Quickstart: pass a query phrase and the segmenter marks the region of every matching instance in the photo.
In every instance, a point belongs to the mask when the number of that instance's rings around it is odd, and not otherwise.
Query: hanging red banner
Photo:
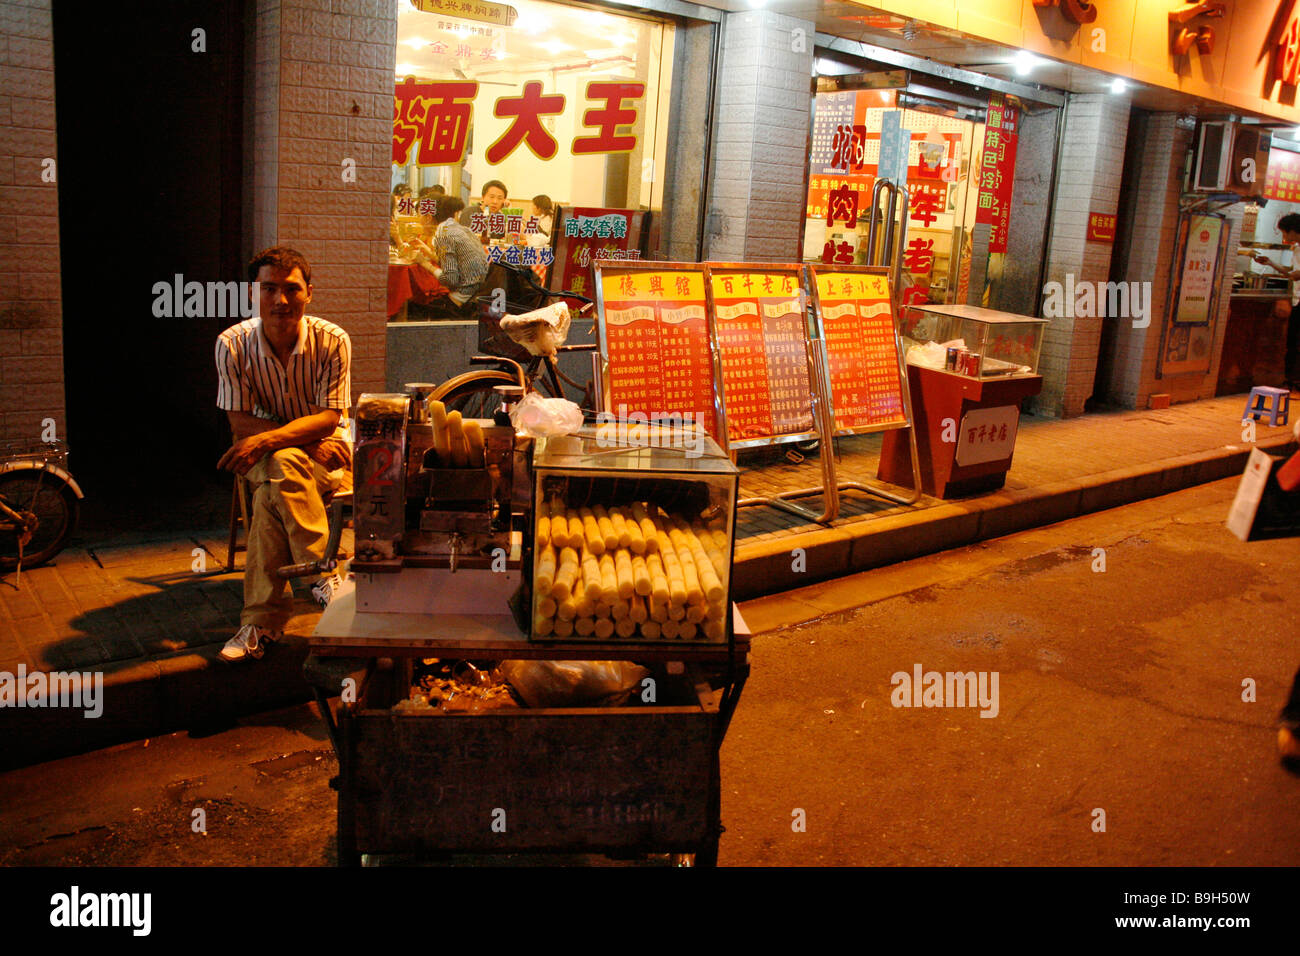
[[[975,222],[992,225],[989,244],[989,253],[1006,253],[1014,175],[1019,110],[1004,103],[1001,94],[993,94],[987,113],[983,149],[978,174],[979,192]]]

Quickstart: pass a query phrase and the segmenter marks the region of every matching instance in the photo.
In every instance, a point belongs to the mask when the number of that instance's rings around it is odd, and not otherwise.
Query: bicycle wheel
[[[463,373],[445,382],[431,394],[431,398],[443,401],[448,410],[459,410],[464,418],[491,418],[501,403],[494,390],[497,385],[519,385],[517,378],[500,370],[485,369]]]
[[[22,562],[24,567],[39,565],[49,560],[65,547],[77,525],[79,504],[76,494],[68,484],[52,473],[33,469],[8,472],[0,475],[0,495],[8,506],[17,512],[34,514],[37,522],[31,538],[22,549]],[[17,567],[19,554],[17,532],[13,530],[0,531],[0,569],[9,570]]]

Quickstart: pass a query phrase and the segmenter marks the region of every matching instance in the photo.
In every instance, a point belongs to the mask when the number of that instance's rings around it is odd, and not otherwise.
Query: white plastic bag
[[[514,341],[536,356],[555,354],[559,346],[566,341],[571,322],[571,316],[567,303],[562,301],[518,316],[505,316],[500,319],[501,328]]]
[[[511,412],[511,420],[516,430],[521,430],[532,437],[555,437],[577,432],[583,426],[583,415],[580,406],[571,401],[561,398],[545,398],[533,392],[526,395]]]
[[[594,706],[619,706],[626,703],[632,694],[651,673],[648,669],[630,662],[612,661],[504,661],[500,666],[501,673],[530,708]]]

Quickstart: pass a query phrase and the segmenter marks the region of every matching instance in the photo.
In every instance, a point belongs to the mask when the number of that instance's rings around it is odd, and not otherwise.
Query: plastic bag
[[[556,354],[557,348],[566,341],[571,322],[571,316],[567,303],[562,301],[516,316],[502,316],[500,326],[512,339],[535,356]]]
[[[964,340],[958,339],[943,343],[929,342],[913,345],[906,350],[906,364],[941,370],[945,369],[947,347],[965,348]]]
[[[511,660],[500,663],[501,673],[530,708],[590,706],[618,706],[626,702],[651,672],[646,668],[629,662],[613,661],[547,661]]]
[[[571,401],[561,398],[545,398],[534,392],[526,395],[511,412],[511,422],[517,430],[521,430],[532,437],[555,437],[577,432],[583,426],[583,415],[580,406]]]

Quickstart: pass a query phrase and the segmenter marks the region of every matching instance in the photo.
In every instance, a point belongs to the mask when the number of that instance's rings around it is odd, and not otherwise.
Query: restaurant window
[[[626,234],[662,205],[662,170],[671,77],[673,27],[669,23],[538,0],[516,0],[508,5],[477,0],[407,0],[398,17],[391,189],[389,321],[473,318],[473,302],[448,301],[447,288],[439,288],[437,254],[451,255],[436,240],[435,210],[439,197],[451,197],[465,204],[455,219],[477,235],[488,258],[526,266],[556,289],[563,270],[552,266],[566,226],[571,234],[583,227],[630,258],[638,254],[639,236]],[[569,216],[571,209],[591,215]]]
[[[868,247],[872,195],[877,176],[906,184],[897,199],[899,229],[906,206],[906,229],[901,248],[899,303],[988,303],[996,293],[1005,261],[1019,111],[996,94],[967,98],[955,95],[946,103],[916,93],[915,88],[851,88],[854,84],[888,82],[894,73],[820,77],[815,99],[803,252],[806,261],[865,265],[874,258]],[[973,257],[988,262],[975,278],[981,287],[971,289]],[[901,314],[904,334],[918,316],[905,308]],[[883,251],[884,221],[877,226],[877,244]],[[873,260],[892,263],[892,255],[878,251]],[[882,217],[889,195],[881,196]]]

